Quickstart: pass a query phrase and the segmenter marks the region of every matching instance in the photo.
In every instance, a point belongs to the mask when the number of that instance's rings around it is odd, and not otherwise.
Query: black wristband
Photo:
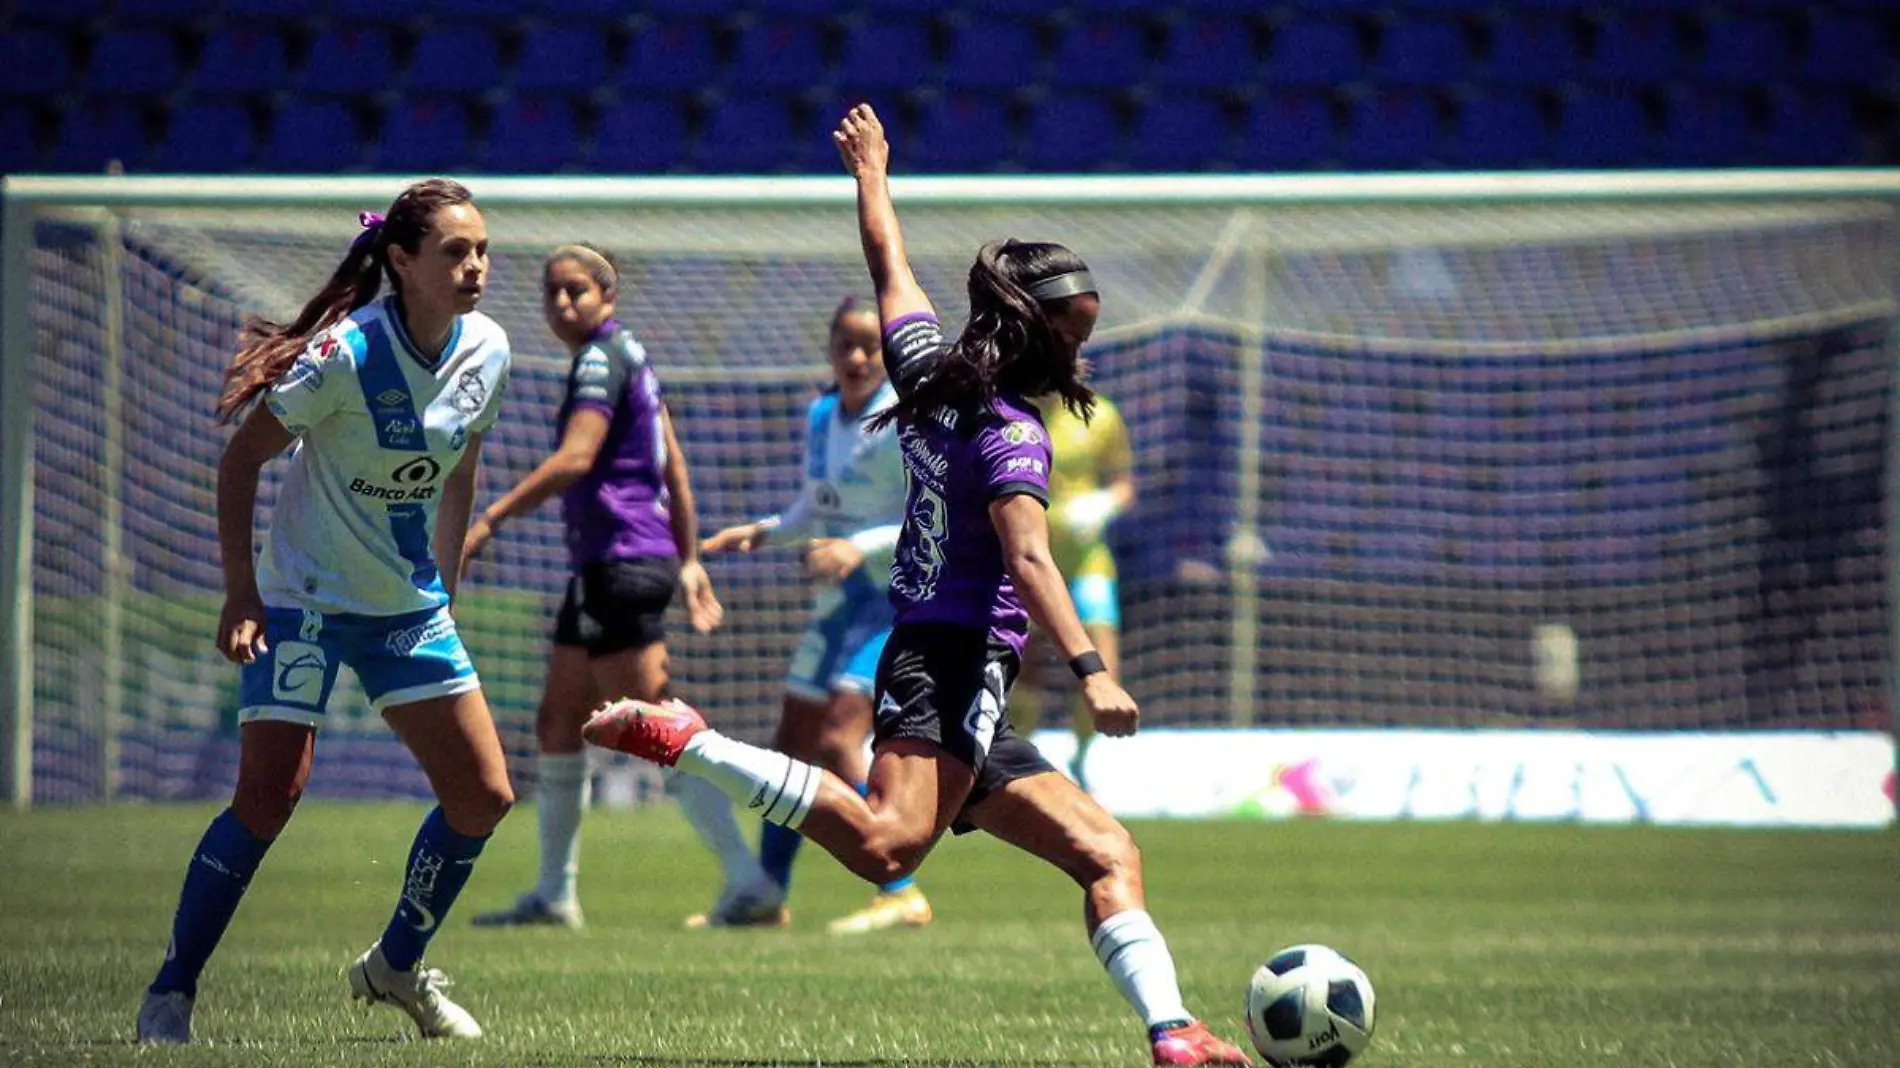
[[[1071,659],[1068,663],[1073,674],[1079,679],[1085,679],[1091,675],[1107,671],[1106,664],[1098,651],[1090,650]]]

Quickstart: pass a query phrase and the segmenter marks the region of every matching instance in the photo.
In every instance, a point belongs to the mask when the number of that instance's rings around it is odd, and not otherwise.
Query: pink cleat
[[[1200,1021],[1193,1021],[1164,1030],[1151,1031],[1153,1062],[1155,1066],[1183,1066],[1216,1065],[1250,1066],[1252,1062],[1239,1048],[1215,1036]]]
[[[621,699],[609,703],[594,713],[582,730],[583,739],[590,744],[636,756],[666,767],[675,766],[688,740],[708,726],[697,710],[676,699],[657,704],[631,699]]]

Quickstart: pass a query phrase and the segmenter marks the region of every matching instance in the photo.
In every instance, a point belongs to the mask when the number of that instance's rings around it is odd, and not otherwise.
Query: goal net
[[[1890,638],[1887,463],[1897,259],[1892,176],[1758,175],[1694,194],[1663,175],[1594,186],[1589,180],[1327,179],[1141,182],[924,180],[898,186],[909,248],[946,320],[960,319],[973,248],[997,235],[1061,239],[1091,262],[1105,301],[1091,356],[1135,443],[1138,502],[1109,532],[1119,564],[1128,681],[1150,726],[1566,727],[1608,730],[1885,728]],[[214,470],[226,434],[209,415],[245,312],[289,313],[317,287],[354,234],[354,210],[386,205],[399,181],[311,181],[9,180],[5,452],[13,619],[6,648],[15,774],[36,801],[219,796],[236,766],[236,672],[210,644],[221,598],[214,520]],[[539,319],[540,257],[555,244],[582,239],[611,249],[623,265],[620,312],[656,361],[694,477],[704,530],[777,510],[796,492],[803,410],[822,383],[825,321],[841,295],[866,292],[846,183],[533,181],[473,180],[496,250],[486,310],[508,330],[517,356],[506,408],[484,454],[483,503],[546,456],[567,360]],[[767,738],[811,593],[786,549],[711,562],[729,622],[711,637],[669,620],[677,690],[738,736]],[[527,756],[565,557],[556,507],[510,524],[467,580],[456,610],[512,754]],[[426,783],[344,674],[320,746],[313,792],[373,796],[426,793]],[[267,524],[278,473],[270,469],[259,502]]]

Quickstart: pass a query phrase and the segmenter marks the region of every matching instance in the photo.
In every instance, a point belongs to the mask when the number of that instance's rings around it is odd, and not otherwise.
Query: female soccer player
[[[1062,245],[1005,241],[983,246],[969,275],[970,319],[956,343],[946,344],[934,312],[908,264],[887,182],[888,147],[877,115],[860,104],[833,134],[847,169],[857,180],[859,229],[884,328],[884,359],[899,400],[883,418],[896,421],[910,489],[891,582],[898,620],[878,667],[874,754],[868,796],[806,762],[724,738],[683,703],[613,702],[583,729],[589,741],[706,777],[774,822],[799,830],[864,878],[881,881],[913,872],[945,830],[981,828],[1050,862],[1082,885],[1091,943],[1114,983],[1144,1019],[1156,1064],[1246,1064],[1244,1053],[1207,1031],[1183,1006],[1170,952],[1144,907],[1140,857],[1127,830],[1011,729],[1003,711],[1030,617],[1036,619],[1082,681],[1083,699],[1103,734],[1132,734],[1140,712],[1091,646],[1050,556],[1044,509],[1052,451],[1030,397],[1053,393],[1084,414],[1094,398],[1079,377],[1077,352],[1091,332],[1101,305],[1086,265]]]
[[[805,539],[804,563],[807,574],[824,585],[814,601],[810,622],[790,666],[775,749],[830,771],[863,790],[867,769],[863,743],[871,730],[874,675],[894,617],[888,593],[891,557],[901,528],[904,495],[903,474],[894,427],[869,427],[896,399],[878,356],[880,325],[876,310],[846,296],[831,315],[827,354],[836,385],[812,402],[808,415],[803,492],[784,513],[720,531],[705,543],[706,552],[751,551],[768,541],[789,542]],[[883,884],[868,907],[829,923],[831,933],[854,934],[900,926],[924,926],[933,918],[928,902],[908,875]],[[764,823],[760,843],[761,864],[782,889],[788,889],[800,835],[778,823]],[[766,914],[702,917],[699,924],[734,925],[786,918],[782,909]]]
[[[381,937],[347,971],[353,996],[401,1008],[427,1037],[477,1037],[482,1031],[469,1013],[446,997],[443,973],[421,966],[424,949],[447,915],[494,827],[514,803],[502,749],[472,664],[449,614],[484,434],[495,422],[510,360],[507,338],[495,322],[475,311],[488,273],[488,238],[483,218],[465,187],[433,178],[407,187],[383,216],[363,215],[364,228],[326,284],[288,325],[253,318],[227,375],[218,414],[242,422],[221,456],[216,507],[226,596],[216,635],[220,653],[241,666],[241,758],[233,802],[210,824],[189,864],[165,959],[138,1015],[141,1042],[188,1043],[199,976],[270,845],[288,822],[307,781],[316,737],[341,664],[351,667],[371,702],[422,765],[439,802],[415,836],[398,905]],[[294,443],[262,554],[261,571],[253,562],[253,515],[260,468]],[[375,299],[385,278],[393,293]]]
[[[1120,680],[1119,615],[1116,563],[1104,537],[1106,525],[1130,506],[1135,494],[1131,452],[1125,425],[1117,408],[1098,392],[1093,412],[1088,419],[1076,417],[1057,396],[1035,398],[1055,455],[1062,460],[1050,473],[1049,525],[1054,564],[1069,580],[1069,590],[1080,620],[1113,679]],[[1041,712],[1041,668],[1047,657],[1047,641],[1042,631],[1033,629],[1023,657],[1024,670],[1012,695],[1011,720],[1015,728],[1026,736],[1036,730]],[[1079,699],[1069,716],[1078,743],[1069,767],[1072,775],[1086,791],[1085,760],[1094,729]]]
[[[683,592],[690,622],[701,633],[718,627],[723,612],[700,560],[696,512],[689,473],[655,372],[642,346],[614,316],[619,272],[609,254],[585,244],[556,247],[543,266],[543,312],[550,331],[572,354],[566,396],[556,420],[554,453],[485,510],[468,531],[461,558],[471,561],[507,521],[560,494],[573,571],[554,629],[543,696],[537,712],[538,824],[541,853],[538,884],[511,907],[475,917],[477,926],[582,925],[576,893],[579,830],[588,773],[579,728],[605,695],[625,693],[660,701],[670,685],[662,617],[677,588]],[[702,839],[720,857],[727,879],[721,903],[734,908],[767,899],[776,910],[780,891],[760,868],[725,796],[701,781],[668,774],[667,785]]]

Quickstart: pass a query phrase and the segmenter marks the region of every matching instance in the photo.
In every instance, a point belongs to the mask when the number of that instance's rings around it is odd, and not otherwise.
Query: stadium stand
[[[0,93],[8,170],[320,171],[470,167],[499,172],[792,172],[830,169],[826,149],[798,143],[844,103],[868,95],[911,137],[905,158],[930,171],[1201,170],[1459,165],[1487,168],[1875,164],[1900,160],[1900,6],[1883,0],[1534,0],[1335,0],[1320,8],[1223,0],[572,0],[555,9],[525,0],[16,0],[0,6]],[[313,135],[353,138],[343,145],[310,145]]]

